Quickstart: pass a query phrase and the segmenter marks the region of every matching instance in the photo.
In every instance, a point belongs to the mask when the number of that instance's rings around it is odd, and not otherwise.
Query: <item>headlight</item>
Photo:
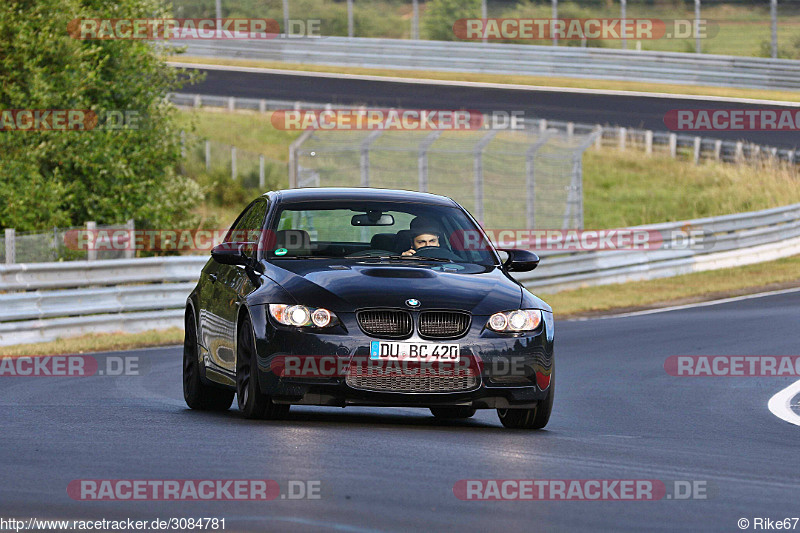
[[[280,324],[299,327],[312,326],[323,328],[332,326],[338,323],[339,321],[335,314],[323,308],[314,308],[301,305],[277,304],[269,304],[269,310],[272,317]]]
[[[487,324],[487,328],[500,332],[508,332],[531,331],[537,329],[541,323],[542,317],[540,310],[516,310],[512,311],[496,313],[491,316]]]

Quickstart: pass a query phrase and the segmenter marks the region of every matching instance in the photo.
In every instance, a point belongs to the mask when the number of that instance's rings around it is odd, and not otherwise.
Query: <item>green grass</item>
[[[155,346],[163,346],[183,343],[183,330],[179,328],[170,328],[163,330],[154,330],[132,334],[121,333],[93,334],[43,343],[26,344],[3,347],[0,351],[0,357],[70,354],[77,354],[106,351],[114,351]]]
[[[800,255],[774,261],[732,268],[701,272],[654,280],[597,286],[559,292],[550,294],[533,290],[552,306],[555,315],[560,318],[617,310],[629,310],[664,307],[671,305],[716,299],[795,286],[800,286]]]

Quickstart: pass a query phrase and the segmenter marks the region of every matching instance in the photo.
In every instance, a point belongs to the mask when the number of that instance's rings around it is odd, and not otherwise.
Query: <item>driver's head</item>
[[[416,250],[425,247],[437,247],[441,246],[440,241],[442,233],[438,225],[432,220],[422,217],[417,217],[410,224],[412,248]]]
[[[439,247],[439,236],[431,230],[432,231],[423,230],[418,233],[412,233],[412,245],[415,250],[425,247]]]

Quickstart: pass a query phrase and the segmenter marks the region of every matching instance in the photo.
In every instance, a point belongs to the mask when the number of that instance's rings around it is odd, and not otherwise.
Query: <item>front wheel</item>
[[[506,428],[519,429],[543,429],[547,424],[551,414],[553,404],[554,392],[554,384],[555,380],[553,374],[546,398],[538,402],[535,408],[531,409],[497,409],[498,416],[501,422]]]
[[[202,382],[198,352],[196,328],[193,314],[187,312],[185,320],[185,334],[183,358],[183,389],[185,402],[191,409],[215,411],[223,411],[229,409],[233,400],[234,392],[229,390],[207,385]]]
[[[249,318],[245,318],[240,325],[237,337],[236,372],[236,393],[238,405],[245,418],[252,419],[278,419],[288,415],[289,405],[278,405],[273,403],[269,397],[261,392],[258,379],[258,375],[253,328]]]

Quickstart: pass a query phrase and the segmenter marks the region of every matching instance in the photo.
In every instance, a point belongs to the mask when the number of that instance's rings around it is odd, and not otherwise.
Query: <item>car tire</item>
[[[441,419],[464,419],[472,417],[476,413],[476,409],[474,407],[466,406],[459,406],[457,407],[431,407],[430,410],[434,417]]]
[[[187,312],[185,319],[185,333],[183,357],[183,389],[185,402],[192,409],[210,411],[224,411],[229,409],[233,401],[234,393],[235,392],[203,383],[198,353],[197,334],[194,317],[191,312]]]
[[[497,409],[499,419],[505,428],[520,429],[543,429],[547,424],[551,414],[553,403],[555,377],[552,375],[546,398],[538,402],[536,407],[532,409]]]
[[[236,372],[236,393],[238,405],[245,418],[252,419],[279,419],[285,417],[289,411],[289,405],[278,405],[272,402],[269,396],[261,392],[258,377],[258,369],[256,363],[254,335],[252,325],[249,318],[244,318],[239,326],[237,335]]]

